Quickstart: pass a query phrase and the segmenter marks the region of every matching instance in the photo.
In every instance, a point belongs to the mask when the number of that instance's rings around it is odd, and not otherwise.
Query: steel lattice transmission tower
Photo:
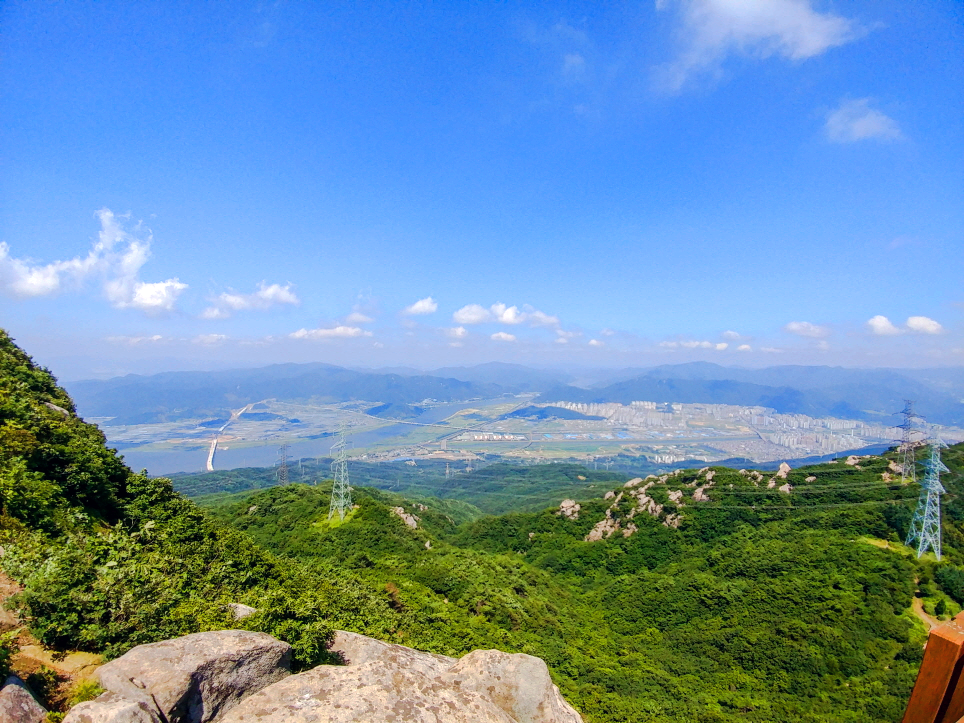
[[[900,450],[901,458],[901,483],[906,484],[916,481],[916,449],[920,444],[922,438],[914,436],[923,434],[921,428],[924,419],[914,411],[914,400],[905,400],[905,408],[900,412],[904,418],[904,422],[897,427],[902,430]]]
[[[280,463],[277,474],[277,482],[279,486],[289,485],[289,472],[287,462],[287,457],[288,445],[284,443],[279,449]]]
[[[330,448],[334,458],[331,466],[333,477],[333,486],[328,520],[330,521],[337,511],[340,520],[344,520],[345,516],[352,506],[351,491],[348,472],[348,444],[346,440],[344,430],[341,430],[338,441]]]
[[[940,473],[950,471],[941,461],[940,449],[947,446],[938,436],[931,441],[930,455],[926,463],[925,477],[921,484],[921,490],[917,506],[911,524],[911,528],[906,543],[908,547],[917,542],[917,557],[919,558],[929,549],[933,550],[938,561],[941,559],[941,527],[940,496],[946,492],[940,481]]]

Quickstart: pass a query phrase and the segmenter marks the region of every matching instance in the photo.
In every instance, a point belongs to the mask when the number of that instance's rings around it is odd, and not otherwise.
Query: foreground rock
[[[36,700],[19,677],[10,674],[0,688],[0,723],[40,723],[46,720],[47,712]]]
[[[206,723],[215,719],[246,697],[289,675],[291,646],[266,634],[246,631],[230,630],[192,634],[179,638],[136,647],[121,657],[102,666],[97,672],[99,682],[108,692],[93,701],[75,706],[63,723],[138,723],[158,720],[170,723]]]
[[[417,723],[582,723],[579,714],[567,704],[551,681],[546,665],[541,659],[526,655],[477,650],[459,660],[386,643],[352,633],[338,632],[331,649],[342,652],[348,666],[321,666],[270,685],[241,703],[220,719],[224,723],[347,723],[355,721],[393,721]]]

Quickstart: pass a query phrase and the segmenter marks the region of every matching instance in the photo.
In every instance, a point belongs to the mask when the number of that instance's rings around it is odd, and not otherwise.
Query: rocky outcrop
[[[338,632],[331,649],[340,651],[349,664],[345,666],[321,666],[287,678],[264,689],[247,699],[220,719],[224,723],[347,723],[357,721],[402,721],[414,723],[582,723],[579,714],[566,703],[552,683],[544,662],[534,656],[477,650],[459,660],[386,643],[352,633]]]
[[[325,665],[294,675],[288,673],[289,646],[265,634],[242,631],[223,631],[192,635],[136,648],[99,669],[100,682],[109,692],[71,709],[63,723],[287,723],[347,723],[357,721],[395,721],[409,723],[581,723],[581,717],[562,697],[550,677],[545,662],[533,656],[478,649],[460,659],[415,650],[344,631],[337,632],[332,647],[347,662],[345,666]],[[37,719],[23,719],[25,723],[40,723],[46,712]]]
[[[561,502],[559,510],[555,513],[569,519],[574,520],[578,519],[581,506],[574,500],[570,499],[566,499]]]
[[[36,700],[21,679],[14,675],[9,675],[0,689],[0,720],[4,723],[40,723],[46,720],[47,712]]]
[[[93,701],[74,707],[63,723],[90,723],[161,720],[170,723],[207,723],[248,696],[290,674],[291,646],[263,633],[235,630],[192,634],[171,640],[136,647],[121,657],[102,666],[97,672],[99,682],[108,692]]]
[[[402,520],[406,525],[412,529],[417,529],[420,518],[412,514],[406,513],[403,507],[390,507],[390,511]]]

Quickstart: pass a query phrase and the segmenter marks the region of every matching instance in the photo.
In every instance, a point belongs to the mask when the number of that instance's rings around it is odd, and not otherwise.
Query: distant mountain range
[[[114,424],[135,424],[209,417],[223,418],[232,410],[263,399],[310,400],[326,403],[357,401],[383,406],[375,413],[394,418],[393,409],[405,418],[418,414],[414,406],[426,399],[457,401],[525,392],[540,392],[539,402],[629,402],[640,400],[659,402],[712,403],[767,406],[780,412],[894,422],[905,398],[915,399],[919,413],[937,424],[964,425],[964,369],[905,370],[794,366],[747,369],[697,362],[644,369],[624,369],[598,373],[607,380],[589,389],[570,384],[575,377],[562,371],[536,369],[514,364],[492,363],[468,367],[450,367],[427,372],[406,369],[380,370],[355,370],[324,364],[285,364],[253,369],[207,372],[171,372],[147,376],[132,375],[101,381],[82,381],[65,384],[84,416],[114,417]]]

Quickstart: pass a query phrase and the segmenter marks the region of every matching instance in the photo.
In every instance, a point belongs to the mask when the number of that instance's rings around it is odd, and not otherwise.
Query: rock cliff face
[[[107,694],[72,709],[63,723],[264,723],[345,723],[357,721],[393,721],[417,723],[581,723],[581,716],[561,697],[541,659],[528,655],[478,650],[458,659],[422,652],[348,632],[338,632],[331,648],[342,653],[346,666],[325,665],[291,676],[288,669],[289,646],[267,635],[242,631],[223,631],[197,634],[136,648],[100,669],[98,677]]]

